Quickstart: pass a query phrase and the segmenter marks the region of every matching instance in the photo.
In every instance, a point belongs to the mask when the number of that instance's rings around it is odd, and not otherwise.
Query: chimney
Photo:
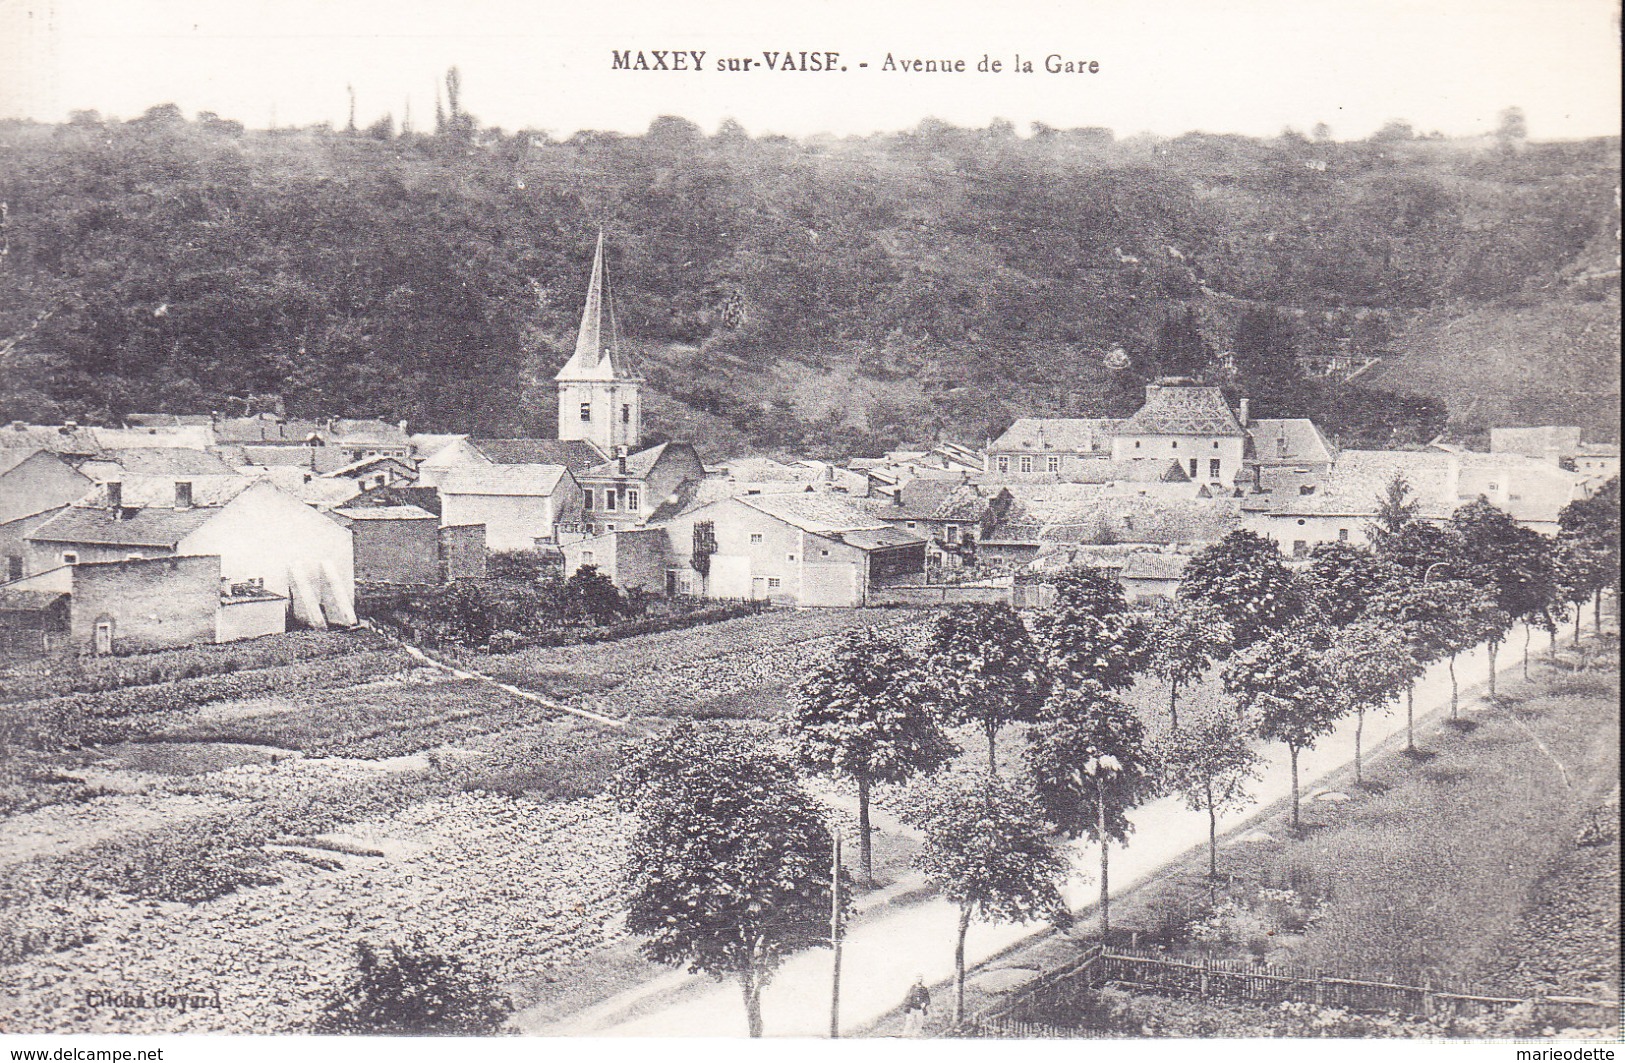
[[[107,503],[110,508],[117,510],[122,509],[122,483],[118,481],[110,481],[105,484]]]
[[[76,421],[68,420],[63,423],[60,429],[61,434],[66,435],[76,430],[78,426]]]
[[[407,433],[408,420],[403,419],[398,422],[398,428],[403,435]]]
[[[175,509],[190,509],[193,503],[192,494],[192,482],[178,481],[175,484]]]
[[[1242,397],[1239,402],[1238,420],[1243,428],[1248,426],[1250,418],[1250,398]]]

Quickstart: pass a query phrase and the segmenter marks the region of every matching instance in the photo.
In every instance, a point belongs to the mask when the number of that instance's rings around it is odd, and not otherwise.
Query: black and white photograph
[[[259,1034],[320,1060],[414,1051],[450,1035],[514,1059],[524,1037],[654,1040],[681,1059],[712,1038],[729,1057],[764,1037],[903,1053],[1189,1052],[1192,1041],[1245,1039],[1264,1058],[1301,1058],[1311,1037],[1393,1052],[1472,1041],[1516,1059],[1611,1059],[1621,1031],[1619,680],[1621,283],[1621,24],[1618,0],[1100,0],[1090,3],[401,0],[0,0],[0,1036],[17,1060],[212,1058]]]

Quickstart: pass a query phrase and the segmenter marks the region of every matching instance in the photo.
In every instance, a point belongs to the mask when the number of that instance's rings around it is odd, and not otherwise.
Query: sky
[[[1535,139],[1564,139],[1619,131],[1620,55],[1616,0],[941,0],[801,0],[792,6],[734,0],[210,0],[0,0],[0,116],[55,121],[80,108],[127,119],[158,103],[175,102],[188,114],[209,110],[252,127],[345,123],[352,85],[360,124],[410,109],[419,129],[431,124],[439,78],[454,64],[462,75],[464,107],[486,125],[543,130],[560,137],[583,128],[640,132],[659,114],[681,114],[709,130],[731,117],[755,134],[848,134],[911,128],[927,115],[968,127],[1006,117],[1023,131],[1035,120],[1056,127],[1105,126],[1120,134],[1206,132],[1268,135],[1325,122],[1338,138],[1363,138],[1391,119],[1454,136],[1490,132],[1507,106],[1521,106]],[[615,50],[703,50],[703,71],[613,71]],[[763,51],[837,51],[846,72],[769,71],[759,66]],[[888,53],[894,59],[965,59],[966,73],[933,74],[884,69]],[[1044,56],[1099,64],[1099,73],[1045,73]],[[723,57],[756,57],[757,68],[740,74],[715,69]],[[983,56],[1004,64],[999,74],[975,71]],[[1034,62],[1034,73],[1012,72],[1016,55]]]

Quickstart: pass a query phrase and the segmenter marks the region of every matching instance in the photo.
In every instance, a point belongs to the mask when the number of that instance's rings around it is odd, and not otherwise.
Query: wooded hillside
[[[1121,139],[1104,130],[957,129],[928,120],[909,133],[800,142],[658,118],[643,137],[582,133],[564,141],[484,129],[454,108],[434,134],[319,129],[261,132],[165,106],[124,123],[81,113],[68,125],[0,124],[0,198],[7,206],[0,284],[0,341],[17,336],[0,375],[0,419],[96,421],[134,410],[241,411],[247,395],[283,394],[290,413],[407,418],[417,430],[552,434],[552,375],[571,348],[597,226],[605,226],[619,330],[650,383],[646,421],[654,435],[693,438],[712,458],[750,446],[834,457],[943,433],[977,443],[1020,413],[1119,415],[1137,406],[1145,378],[1166,372],[1209,373],[1215,354],[1231,352],[1257,415],[1309,414],[1347,441],[1383,445],[1431,436],[1449,413],[1459,434],[1516,418],[1580,420],[1597,438],[1618,432],[1618,139],[1559,144],[1418,138],[1399,126],[1363,142],[1200,135]],[[1354,388],[1295,378],[1296,351],[1384,357]],[[1566,404],[1525,398],[1575,378],[1594,385]],[[1475,369],[1481,345],[1494,349],[1493,372]]]

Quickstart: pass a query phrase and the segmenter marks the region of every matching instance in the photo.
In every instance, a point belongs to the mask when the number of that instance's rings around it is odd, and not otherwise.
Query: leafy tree
[[[1575,589],[1586,588],[1593,602],[1595,631],[1601,635],[1601,596],[1604,589],[1612,589],[1617,599],[1619,593],[1621,566],[1621,513],[1620,480],[1616,475],[1591,497],[1569,503],[1560,514],[1560,539],[1571,544],[1567,549],[1569,575]]]
[[[1146,661],[1145,636],[1136,616],[1130,612],[1120,583],[1108,571],[1090,566],[1078,566],[1060,573],[1054,580],[1055,598],[1050,607],[1038,614],[1033,628],[1054,683],[1075,685],[1093,684],[1110,691],[1129,690]]]
[[[1292,831],[1301,831],[1298,761],[1300,752],[1334,730],[1344,705],[1324,653],[1327,631],[1302,625],[1268,636],[1234,655],[1223,670],[1223,685],[1244,712],[1252,713],[1256,732],[1262,740],[1283,742],[1288,748],[1292,781]]]
[[[1223,812],[1246,807],[1250,799],[1246,789],[1248,783],[1259,779],[1259,757],[1252,745],[1250,737],[1231,712],[1220,710],[1202,713],[1196,721],[1185,728],[1168,731],[1156,744],[1156,755],[1165,789],[1178,794],[1191,810],[1207,812],[1209,820],[1209,879],[1217,878],[1217,820]]]
[[[1316,603],[1325,622],[1335,627],[1343,627],[1356,621],[1364,612],[1371,598],[1405,574],[1399,567],[1367,549],[1342,542],[1319,543],[1309,552],[1308,565],[1299,573],[1309,597]]]
[[[1426,668],[1414,655],[1405,632],[1378,616],[1361,619],[1334,631],[1327,653],[1327,666],[1345,705],[1356,714],[1355,745],[1356,784],[1363,782],[1362,752],[1364,719],[1368,711],[1385,711],[1393,700],[1424,674]]]
[[[572,617],[586,618],[595,624],[606,624],[627,613],[628,604],[624,595],[609,577],[600,572],[595,565],[582,565],[564,583],[564,602],[566,614]]]
[[[1144,621],[1148,650],[1148,671],[1168,686],[1170,722],[1175,729],[1179,727],[1178,696],[1181,689],[1201,679],[1213,662],[1228,654],[1232,639],[1230,625],[1219,611],[1205,602],[1158,599]]]
[[[990,773],[984,776],[955,775],[926,788],[907,820],[922,831],[923,844],[914,861],[928,879],[959,911],[955,953],[956,987],[955,1022],[964,1021],[965,941],[972,918],[1024,923],[1039,918],[1067,925],[1071,918],[1059,890],[1069,871],[1068,861],[1049,836],[1031,795]]]
[[[996,745],[998,731],[1007,724],[1034,722],[1049,692],[1045,663],[1021,616],[1007,604],[960,606],[939,614],[934,623],[926,675],[932,698],[943,715],[954,724],[979,724],[987,739],[989,772],[997,774]]]
[[[827,658],[815,666],[798,688],[786,726],[801,762],[811,770],[852,779],[858,787],[860,866],[864,880],[873,885],[869,790],[875,782],[898,783],[951,762],[957,751],[930,711],[930,696],[925,674],[901,640],[869,628],[847,635]]]
[[[1455,656],[1484,640],[1486,630],[1497,620],[1493,602],[1474,586],[1462,580],[1446,579],[1408,579],[1387,588],[1373,599],[1368,608],[1368,615],[1379,617],[1402,633],[1416,660],[1425,665],[1448,659],[1452,687],[1451,718],[1457,717],[1459,695],[1455,666]],[[1407,750],[1414,750],[1414,686],[1413,682],[1407,689]]]
[[[1144,729],[1137,714],[1103,686],[1090,682],[1053,693],[1039,722],[1032,727],[1026,757],[1029,776],[1045,813],[1058,829],[1072,837],[1087,836],[1100,845],[1100,911],[1103,938],[1109,931],[1109,849],[1112,842],[1125,844],[1132,827],[1126,813],[1157,795],[1159,783]]]
[[[640,949],[653,961],[740,982],[750,1037],[762,1035],[761,993],[782,961],[801,948],[829,945],[833,838],[817,805],[800,789],[791,766],[758,742],[735,732],[703,731],[685,722],[666,735],[634,745],[611,787],[622,808],[634,816],[625,872],[628,930],[646,938]]]
[[[1199,552],[1188,565],[1177,595],[1183,600],[1202,602],[1215,607],[1231,626],[1235,648],[1244,648],[1287,626],[1301,611],[1302,601],[1276,543],[1251,531],[1239,530]]]
[[[1552,597],[1555,572],[1550,541],[1544,536],[1518,524],[1511,517],[1482,497],[1457,509],[1450,521],[1460,546],[1465,577],[1490,596],[1509,627],[1514,620],[1530,620],[1544,611]],[[1496,693],[1497,656],[1507,629],[1493,625],[1489,616],[1485,616],[1489,657],[1489,687],[1492,698]]]
[[[501,1032],[515,1006],[492,977],[469,968],[463,960],[428,949],[419,935],[405,944],[390,942],[381,953],[365,941],[356,943],[357,967],[326,1001],[315,1025],[316,1032],[328,1034],[489,1036]]]
[[[1377,556],[1405,570],[1413,579],[1422,580],[1433,576],[1460,578],[1459,545],[1449,528],[1421,521],[1413,521],[1390,533],[1379,533],[1374,537],[1373,546]]]
[[[1572,643],[1576,647],[1580,646],[1585,603],[1593,599],[1594,590],[1599,582],[1598,566],[1599,557],[1591,544],[1579,538],[1559,536],[1554,553],[1554,576],[1560,608],[1572,608],[1574,625]],[[1553,630],[1555,642],[1555,623]]]

